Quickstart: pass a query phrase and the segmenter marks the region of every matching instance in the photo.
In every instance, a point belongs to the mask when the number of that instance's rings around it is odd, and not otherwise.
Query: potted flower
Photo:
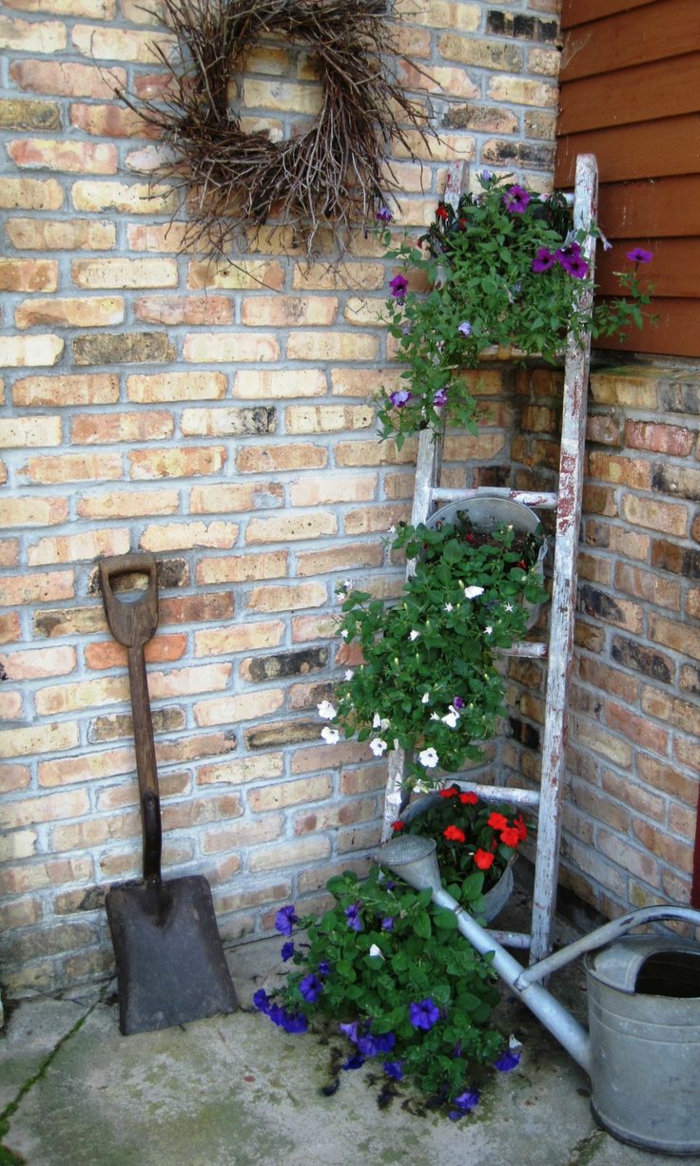
[[[443,885],[458,902],[479,914],[488,922],[495,918],[509,898],[513,886],[512,867],[521,844],[527,838],[528,830],[521,813],[515,813],[506,804],[490,805],[481,800],[476,793],[464,790],[455,782],[448,787],[429,794],[412,803],[392,825],[394,832],[417,834],[434,839],[436,843],[436,855]],[[474,901],[475,891],[483,897],[479,903]]]
[[[320,717],[329,722],[320,734],[331,745],[342,735],[367,742],[376,757],[397,746],[407,751],[406,787],[428,789],[443,783],[440,771],[458,772],[468,760],[481,760],[479,742],[493,737],[498,719],[504,714],[504,680],[497,666],[497,652],[524,638],[530,614],[522,602],[541,603],[546,597],[539,560],[542,532],[517,531],[512,524],[501,524],[484,535],[474,527],[466,511],[455,514],[455,520],[400,527],[391,545],[415,561],[415,572],[406,579],[399,601],[389,608],[366,592],[355,590],[343,594],[340,636],[361,650],[363,662],[347,671],[335,694],[335,703],[324,701],[318,706]]]
[[[284,986],[270,993],[261,988],[252,998],[256,1007],[286,1032],[298,1033],[314,1027],[331,1046],[331,1080],[323,1092],[334,1093],[342,1071],[356,1070],[367,1061],[377,1072],[384,1099],[394,1094],[405,1078],[456,1121],[474,1109],[479,1100],[479,1084],[493,1068],[504,1072],[515,1067],[520,1059],[490,1022],[491,1011],[500,998],[490,963],[465,942],[456,942],[456,920],[453,912],[432,905],[430,891],[417,892],[401,882],[387,879],[376,865],[362,883],[352,871],[331,879],[327,885],[335,904],[320,917],[298,917],[292,904],[277,913],[276,927],[286,937],[280,955],[292,967]],[[300,942],[291,939],[295,926],[306,934]]]
[[[624,297],[597,304],[590,320],[585,293],[595,291],[584,254],[587,232],[573,229],[572,211],[561,193],[544,196],[485,171],[479,178],[481,192],[462,194],[457,207],[439,202],[434,223],[416,245],[410,238],[395,247],[384,215],[381,235],[388,248],[386,256],[399,262],[400,271],[391,278],[387,314],[389,333],[397,340],[397,359],[407,365],[402,377],[406,385],[377,399],[381,436],[394,435],[400,447],[406,435],[427,427],[438,429],[444,416],[449,424],[463,426],[475,433],[475,403],[458,378],[459,369],[476,367],[486,353],[515,349],[521,358],[533,355],[553,364],[561,357],[568,331],[579,337],[590,327],[592,336],[625,336],[631,326],[643,326],[642,307],[650,302],[651,287],[643,287],[638,271],[653,255],[638,248],[626,254],[629,269],[616,273]],[[589,234],[607,243],[595,226]],[[428,284],[428,293],[412,290]]]

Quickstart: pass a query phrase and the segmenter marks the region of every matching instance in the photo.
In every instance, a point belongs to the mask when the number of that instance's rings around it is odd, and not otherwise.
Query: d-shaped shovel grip
[[[151,554],[130,554],[100,561],[99,568],[104,604],[108,623],[115,640],[128,648],[128,664],[137,772],[141,807],[143,842],[143,879],[161,879],[162,830],[154,739],[143,647],[154,636],[158,623],[157,562]],[[128,600],[117,600],[112,589],[112,579],[128,574],[144,574],[148,576],[147,589]]]

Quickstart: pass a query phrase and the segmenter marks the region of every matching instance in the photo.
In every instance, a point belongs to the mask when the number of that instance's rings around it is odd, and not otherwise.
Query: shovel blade
[[[106,896],[106,906],[116,961],[121,1032],[125,1035],[171,1027],[237,1009],[237,1001],[217,927],[210,886],[202,875],[164,881],[149,880],[113,886]]]

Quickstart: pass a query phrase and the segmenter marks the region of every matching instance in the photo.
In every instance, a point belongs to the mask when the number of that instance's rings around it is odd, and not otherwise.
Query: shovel
[[[202,875],[161,880],[162,837],[159,792],[149,696],[143,648],[156,632],[158,622],[157,563],[149,554],[130,554],[101,561],[99,566],[104,605],[109,626],[114,638],[128,649],[128,664],[143,837],[143,879],[112,886],[106,896],[106,907],[116,961],[121,1032],[126,1035],[174,1026],[236,1009],[237,1001],[217,927],[210,885]],[[116,598],[112,589],[112,579],[129,574],[147,575],[147,589]]]

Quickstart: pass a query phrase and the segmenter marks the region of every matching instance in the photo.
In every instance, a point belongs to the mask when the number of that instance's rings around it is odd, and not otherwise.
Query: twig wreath
[[[429,136],[423,107],[403,92],[397,77],[397,55],[392,43],[395,33],[387,17],[387,0],[219,0],[163,0],[163,22],[175,34],[177,49],[171,59],[168,49],[155,49],[169,76],[163,100],[139,99],[119,93],[123,101],[160,132],[172,155],[159,169],[159,176],[172,178],[185,190],[189,216],[182,248],[208,249],[221,256],[241,230],[266,223],[293,228],[296,238],[306,239],[308,252],[320,227],[332,225],[337,240],[373,217],[391,191],[399,188],[385,159],[390,139],[397,138],[415,159],[408,130],[416,129],[426,143]],[[266,132],[244,133],[240,116],[229,100],[232,89],[240,97],[241,77],[253,45],[270,34],[280,35],[307,50],[322,87],[322,108],[309,128],[291,140],[272,141]]]

